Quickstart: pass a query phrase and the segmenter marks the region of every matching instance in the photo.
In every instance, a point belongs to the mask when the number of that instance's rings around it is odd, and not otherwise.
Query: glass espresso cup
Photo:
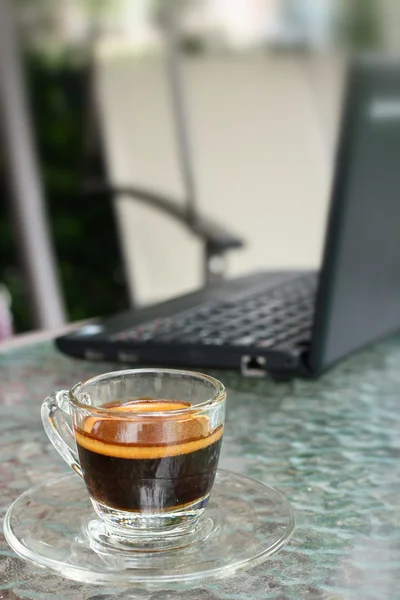
[[[203,374],[169,369],[136,369],[106,373],[77,384],[69,391],[58,391],[49,396],[42,405],[42,419],[45,430],[51,442],[64,459],[84,480],[94,509],[105,525],[108,534],[122,539],[183,532],[195,522],[206,507],[216,474],[224,426],[226,394],[224,387],[218,380]]]

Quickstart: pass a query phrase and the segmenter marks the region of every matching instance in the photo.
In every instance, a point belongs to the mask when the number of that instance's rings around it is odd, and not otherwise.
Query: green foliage
[[[367,49],[366,50],[375,48],[381,44],[382,38],[380,27],[380,10],[379,3],[374,0],[344,0],[343,10],[344,10],[343,35],[348,45],[357,50]]]
[[[62,284],[71,320],[79,319],[108,313],[127,308],[128,302],[118,242],[115,229],[111,198],[82,198],[83,174],[103,178],[105,170],[101,145],[92,143],[93,150],[88,156],[86,133],[85,106],[87,79],[87,69],[67,63],[52,65],[36,54],[28,53],[25,62],[38,150],[51,228],[56,250]],[[8,214],[3,203],[0,210],[0,280],[9,287],[13,300],[13,310],[18,332],[32,327],[26,284],[17,256]],[[4,181],[0,181],[0,188],[6,196]]]

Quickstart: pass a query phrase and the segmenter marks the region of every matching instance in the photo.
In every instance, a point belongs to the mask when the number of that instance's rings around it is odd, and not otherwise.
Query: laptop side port
[[[241,372],[244,377],[265,377],[267,373],[266,370],[266,358],[262,356],[256,356],[244,355],[241,359]]]

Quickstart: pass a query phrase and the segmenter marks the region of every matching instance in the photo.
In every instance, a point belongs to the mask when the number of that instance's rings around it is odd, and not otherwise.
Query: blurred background
[[[317,268],[320,263],[346,64],[351,54],[370,50],[399,53],[400,4],[394,0],[178,0],[0,0],[1,54],[0,161],[0,339],[17,332],[49,327],[159,301],[198,288],[224,272],[229,277],[261,268],[299,267]],[[231,240],[232,251],[209,256],[202,233],[194,222],[198,213],[207,218]]]

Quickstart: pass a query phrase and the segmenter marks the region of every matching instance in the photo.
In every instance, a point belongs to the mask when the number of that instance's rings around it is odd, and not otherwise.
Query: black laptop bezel
[[[327,358],[327,348],[330,340],[329,336],[330,322],[334,313],[333,294],[337,286],[336,280],[341,267],[339,257],[339,250],[347,217],[346,213],[348,200],[346,194],[354,166],[351,159],[354,146],[358,143],[356,130],[365,107],[365,101],[371,88],[382,77],[395,72],[399,78],[400,66],[398,59],[380,55],[360,55],[352,58],[349,62],[346,75],[346,89],[343,98],[342,115],[335,162],[334,179],[326,230],[322,265],[319,276],[310,348],[304,357],[305,365],[311,376],[316,376],[366,344],[364,343],[344,351],[334,360]],[[387,335],[389,331],[382,331],[381,335],[371,337],[370,343]]]
[[[333,184],[327,221],[322,262],[319,274],[315,306],[315,311],[309,351],[305,354],[304,359],[306,366],[310,373],[316,375],[329,366],[324,360],[324,352],[327,336],[329,317],[332,309],[331,305],[332,295],[335,283],[335,275],[340,237],[346,203],[345,192],[351,171],[350,157],[352,144],[354,140],[355,121],[359,104],[359,89],[358,66],[356,62],[351,62],[347,68],[345,77],[346,81],[346,86],[342,102],[342,114],[335,158]]]

